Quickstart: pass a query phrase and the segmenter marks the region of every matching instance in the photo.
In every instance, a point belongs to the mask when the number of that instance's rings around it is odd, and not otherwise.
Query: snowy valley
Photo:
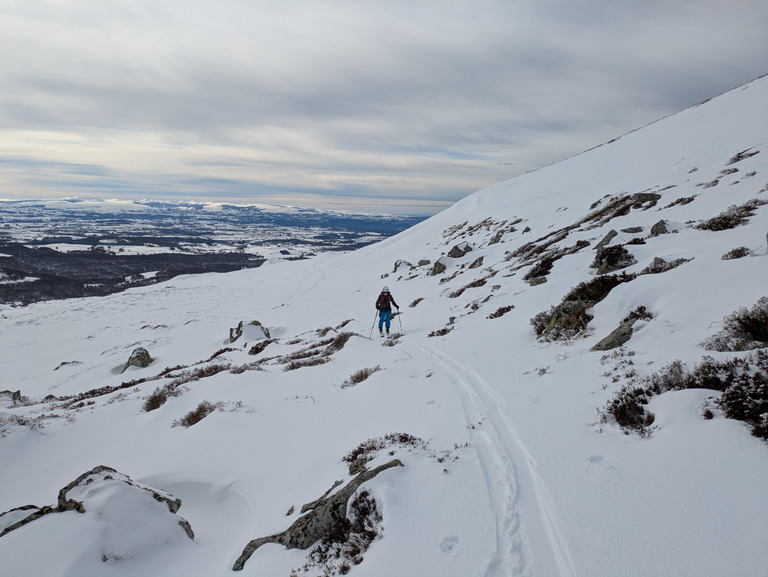
[[[59,300],[0,309],[0,463],[0,574],[78,577],[269,575],[606,577],[768,575],[768,338],[765,334],[768,315],[768,77],[764,77],[554,165],[484,189],[401,233],[349,253],[327,252],[299,261],[272,260],[257,268],[221,274],[189,275],[103,297]],[[379,337],[373,304],[385,284],[400,306],[388,336]],[[146,350],[145,362],[128,363],[138,348]]]

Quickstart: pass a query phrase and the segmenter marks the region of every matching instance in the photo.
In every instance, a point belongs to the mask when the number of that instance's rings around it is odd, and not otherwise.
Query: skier
[[[386,323],[386,333],[389,334],[390,330],[390,322],[393,304],[399,313],[399,307],[390,293],[388,286],[384,286],[376,301],[376,308],[379,312],[379,331],[383,336],[383,327]]]

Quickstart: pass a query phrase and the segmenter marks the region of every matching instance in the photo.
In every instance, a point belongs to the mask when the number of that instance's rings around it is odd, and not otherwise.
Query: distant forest
[[[97,249],[62,253],[49,248],[30,248],[20,244],[0,244],[0,253],[7,255],[0,260],[0,302],[26,305],[40,301],[75,297],[102,296],[121,291],[131,287],[148,285],[167,280],[181,274],[194,274],[208,272],[226,272],[259,266],[265,261],[261,257],[235,252],[212,254],[195,254],[167,253],[147,255],[121,255]],[[152,270],[153,275],[146,277],[142,274]]]

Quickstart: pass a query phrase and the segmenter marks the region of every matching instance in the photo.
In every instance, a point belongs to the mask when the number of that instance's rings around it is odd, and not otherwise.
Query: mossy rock
[[[446,267],[442,262],[438,261],[436,261],[433,266],[431,273],[432,275],[436,275],[444,273],[446,271]]]
[[[633,325],[639,319],[631,319],[620,324],[618,328],[613,331],[606,337],[593,346],[591,350],[600,351],[605,351],[617,348],[629,341],[633,333]]]

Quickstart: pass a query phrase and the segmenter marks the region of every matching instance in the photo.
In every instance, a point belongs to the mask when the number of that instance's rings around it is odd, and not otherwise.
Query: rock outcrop
[[[661,220],[652,226],[650,233],[652,237],[658,236],[669,233],[666,222],[665,220]]]
[[[0,397],[4,397],[8,399],[10,403],[14,405],[21,402],[22,400],[21,390],[13,391],[8,390],[0,391]]]
[[[256,320],[252,320],[248,325],[244,325],[244,321],[240,321],[236,328],[230,328],[229,342],[233,343],[244,335],[248,339],[257,339],[270,338],[270,333],[268,329],[262,325],[260,321]]]
[[[473,250],[469,243],[464,242],[458,245],[456,245],[448,252],[447,256],[454,258],[460,258],[469,252]]]
[[[33,505],[22,506],[0,514],[0,538],[49,514],[73,511],[91,516],[100,527],[102,561],[124,561],[169,544],[183,542],[186,538],[194,540],[194,532],[186,520],[176,515],[182,502],[165,492],[136,483],[127,476],[107,466],[97,466],[74,480],[59,491],[56,504],[40,507]]]
[[[601,250],[605,247],[618,235],[617,231],[612,229],[606,234],[602,240],[598,242],[594,249],[599,252]]]
[[[301,512],[310,511],[298,519],[284,532],[273,535],[252,540],[246,546],[233,566],[234,571],[241,571],[247,561],[260,546],[269,543],[281,544],[290,549],[296,548],[307,549],[322,539],[333,539],[338,533],[339,524],[346,520],[347,510],[347,503],[358,488],[365,482],[373,478],[383,471],[396,466],[404,466],[400,460],[395,459],[372,470],[365,469],[340,490],[329,497],[328,494],[340,483],[336,483],[323,497],[303,507]]]

